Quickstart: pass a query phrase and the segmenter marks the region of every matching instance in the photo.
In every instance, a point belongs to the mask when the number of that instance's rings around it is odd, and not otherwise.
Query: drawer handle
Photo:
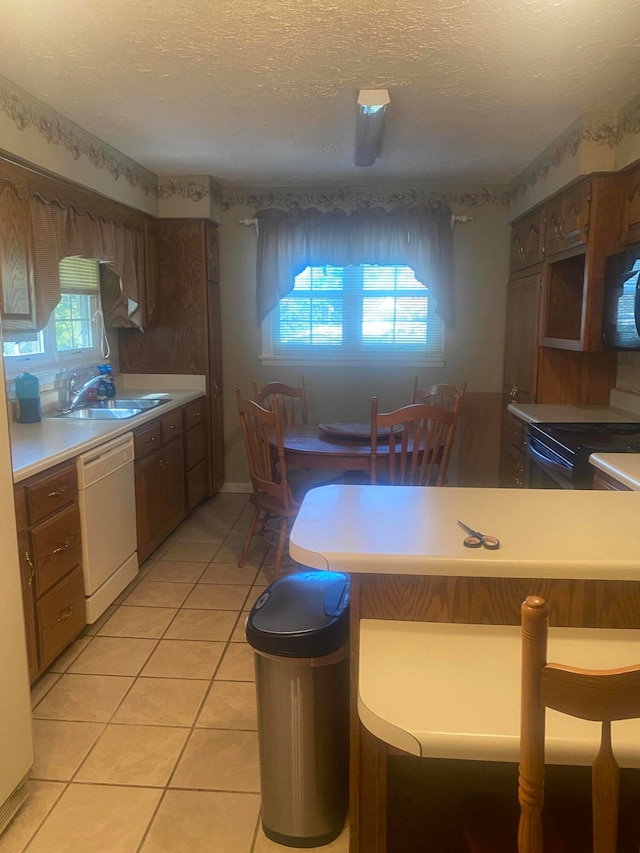
[[[32,587],[33,582],[35,575],[35,568],[30,557],[29,551],[25,549],[25,560],[30,569],[30,574],[28,582],[28,586]]]
[[[57,554],[66,551],[70,546],[70,541],[66,541],[60,546],[56,548],[52,551],[52,554]]]
[[[151,443],[155,441],[155,436],[152,436],[147,438],[143,441],[146,443]]]
[[[63,487],[58,490],[52,492],[48,494],[48,497],[52,497],[51,498],[59,496],[65,493],[66,489],[67,488]]]
[[[195,443],[195,448],[199,448],[202,447],[202,443],[197,443],[196,445]]]
[[[71,605],[57,617],[57,621],[60,622],[65,621],[70,618],[73,612],[73,605]]]
[[[199,412],[196,412],[192,413],[192,417],[196,418],[197,417],[201,417],[201,415],[202,413],[198,411]]]
[[[175,424],[171,424],[169,427],[170,430],[174,430],[176,428]]]

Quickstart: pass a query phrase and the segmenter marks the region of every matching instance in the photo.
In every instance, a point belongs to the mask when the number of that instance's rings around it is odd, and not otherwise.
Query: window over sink
[[[104,358],[105,354],[101,348],[104,334],[100,297],[100,266],[98,260],[70,257],[60,261],[61,299],[45,328],[39,332],[14,333],[11,340],[3,340],[3,352],[6,375],[10,378],[26,368],[35,373],[41,373],[49,370],[94,364]]]

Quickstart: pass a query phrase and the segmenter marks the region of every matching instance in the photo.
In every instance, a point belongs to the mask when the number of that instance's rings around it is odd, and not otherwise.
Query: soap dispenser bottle
[[[101,387],[106,393],[106,398],[113,399],[116,395],[116,388],[113,376],[113,367],[109,364],[105,364],[103,365],[98,365],[98,370],[104,382],[104,387],[102,382],[98,383],[99,394]]]
[[[40,422],[41,418],[40,395],[40,387],[38,378],[27,371],[24,371],[15,378],[15,385],[17,404],[17,421],[21,423],[35,423]]]

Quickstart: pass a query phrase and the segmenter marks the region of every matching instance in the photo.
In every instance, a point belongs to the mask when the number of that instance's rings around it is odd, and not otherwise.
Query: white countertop
[[[416,756],[517,762],[519,755],[521,631],[520,627],[362,619],[360,623],[359,684],[358,711],[363,724],[379,739]],[[549,628],[548,660],[574,666],[599,669],[637,665],[640,632],[634,630]],[[600,724],[546,710],[546,755],[548,763],[591,764],[599,748]],[[618,762],[624,767],[640,767],[640,720],[612,722],[612,741]]]
[[[15,422],[10,423],[10,436],[14,482],[19,482],[52,466],[65,461],[159,417],[169,411],[204,396],[202,391],[188,390],[173,390],[166,392],[129,389],[118,393],[118,398],[167,398],[167,402],[131,418],[120,420],[84,420],[68,418],[43,418],[39,424],[22,424]]]
[[[633,490],[640,490],[640,453],[594,453],[589,458],[589,462],[598,469],[608,474],[628,487]]]
[[[409,487],[328,485],[310,490],[305,497],[290,534],[290,553],[295,560],[313,568],[350,572],[481,577],[525,577],[615,579],[640,580],[640,551],[636,534],[640,509],[640,494],[625,491]],[[464,533],[456,523],[458,519],[479,531],[499,537],[502,546],[496,551],[463,547]]]
[[[640,416],[624,409],[608,406],[587,406],[552,404],[528,404],[510,403],[507,410],[526,423],[617,423],[636,422],[640,421]]]

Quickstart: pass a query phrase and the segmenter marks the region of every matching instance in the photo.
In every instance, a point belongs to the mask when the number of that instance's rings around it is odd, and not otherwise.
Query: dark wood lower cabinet
[[[75,460],[71,460],[16,485],[15,496],[18,542],[29,671],[31,681],[35,680],[75,638],[86,625],[84,582],[82,566],[81,541]]]
[[[185,476],[183,442],[181,435],[149,455],[135,463],[135,482],[139,561],[146,559],[183,519],[186,511],[185,500]]]

